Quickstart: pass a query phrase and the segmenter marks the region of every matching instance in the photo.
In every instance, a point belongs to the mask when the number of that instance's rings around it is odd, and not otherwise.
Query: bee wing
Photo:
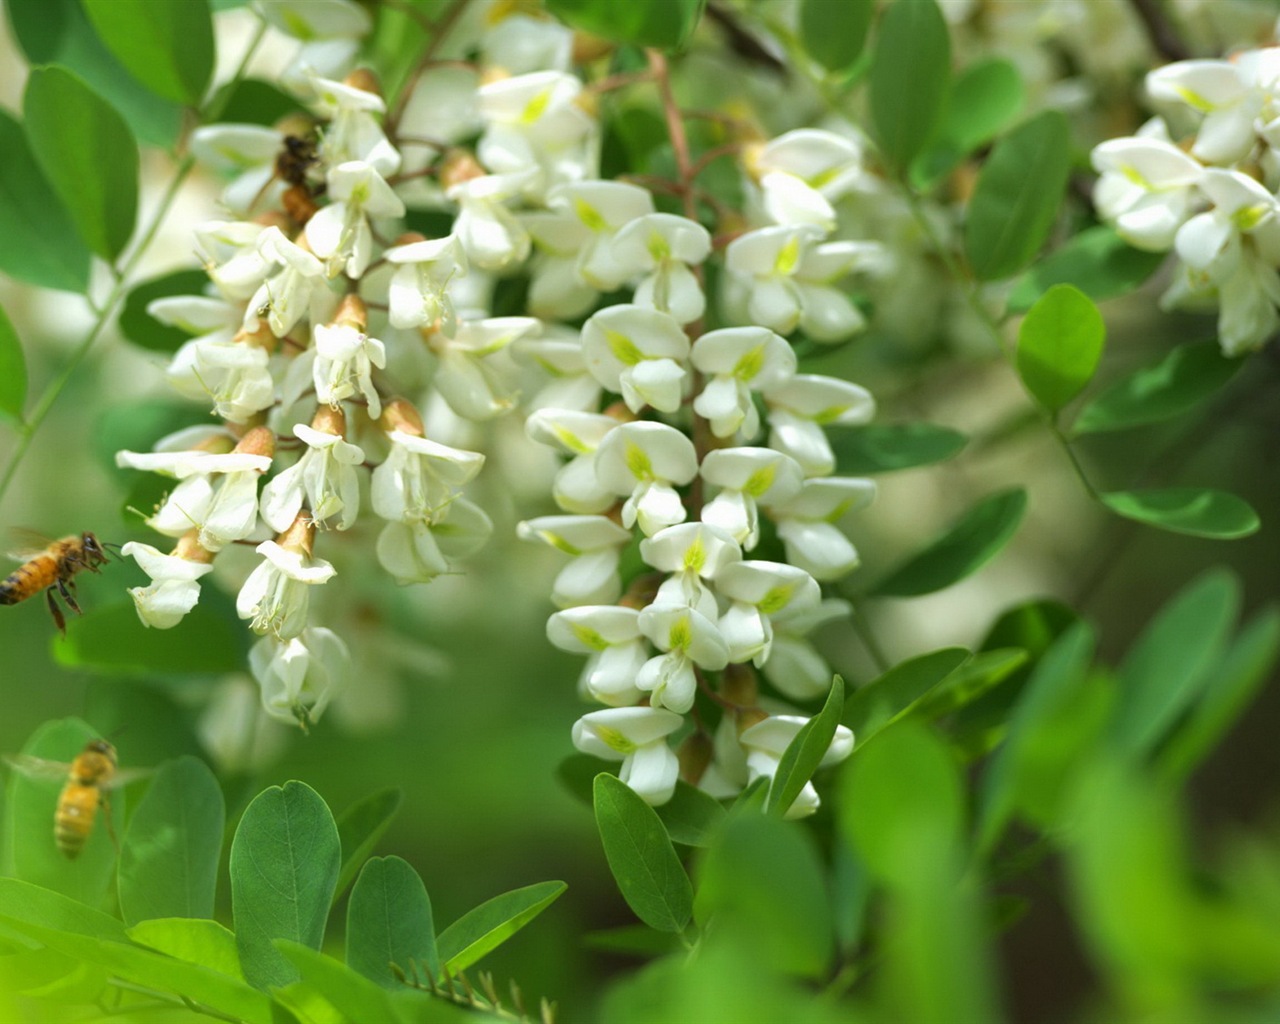
[[[3,759],[13,770],[27,777],[38,780],[66,782],[72,766],[68,763],[52,761],[25,754],[4,755]]]
[[[154,774],[155,768],[129,768],[121,770],[117,770],[107,782],[101,784],[99,788],[111,790],[121,788]]]
[[[9,527],[6,532],[10,546],[6,554],[13,560],[24,562],[42,553],[53,543],[53,539],[37,531],[22,527]]]

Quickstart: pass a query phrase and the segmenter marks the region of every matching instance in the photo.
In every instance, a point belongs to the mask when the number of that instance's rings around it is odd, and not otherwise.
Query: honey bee
[[[116,749],[106,739],[91,739],[70,764],[20,754],[4,759],[20,774],[35,779],[63,781],[54,816],[54,839],[58,850],[70,859],[75,859],[83,849],[92,831],[99,807],[104,808],[107,827],[113,843],[116,839],[111,823],[108,792],[144,775],[147,770],[140,769],[124,772],[118,771]]]
[[[77,536],[69,536],[50,543],[44,549],[30,556],[28,560],[0,583],[0,605],[16,604],[34,595],[41,590],[45,590],[48,606],[57,627],[65,636],[66,627],[65,618],[56,600],[55,592],[60,595],[70,609],[78,614],[83,614],[74,595],[74,575],[83,570],[99,572],[99,567],[109,561],[105,546],[89,531]]]

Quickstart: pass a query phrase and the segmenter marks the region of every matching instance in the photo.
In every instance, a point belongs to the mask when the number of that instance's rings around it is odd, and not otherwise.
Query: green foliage
[[[911,169],[912,184],[926,190],[953,170],[964,159],[991,140],[1015,118],[1025,104],[1025,92],[1019,72],[1012,63],[1000,57],[974,63],[956,77],[936,139],[916,160]]]
[[[662,823],[653,809],[616,777],[602,772],[594,782],[594,799],[596,819],[609,867],[625,900],[640,919],[651,927],[662,931],[679,932],[688,924],[692,911],[692,887]]]
[[[721,804],[708,794],[682,781],[678,781],[672,799],[656,810],[672,842],[692,846],[707,846],[715,830],[725,818],[725,812]],[[591,757],[590,762],[593,768],[598,767],[598,761]]]
[[[453,975],[465,970],[496,948],[531,921],[563,894],[567,887],[564,882],[546,881],[502,894],[489,900],[468,912],[437,936],[438,955],[445,969]]]
[[[869,75],[870,109],[876,136],[889,163],[899,171],[905,170],[935,134],[947,104],[950,81],[950,41],[945,22],[934,0],[896,0],[885,12],[880,22]]]
[[[155,94],[169,100],[194,106],[202,100],[214,67],[214,40],[212,20],[206,0],[185,0],[177,4],[156,4],[141,0],[81,0],[86,12],[102,40],[129,72]]]
[[[971,656],[962,648],[947,648],[905,660],[850,695],[843,720],[854,732],[856,740],[861,747],[885,728],[909,714],[927,694],[937,687]]]
[[[337,829],[329,809],[313,789],[295,781],[263,791],[247,808],[237,828],[230,853],[231,886],[237,945],[245,977],[256,987],[264,990],[297,980],[298,972],[273,944],[274,939],[288,939],[319,949],[338,876],[340,851]]]
[[[215,920],[184,917],[180,918],[156,918],[140,921],[127,930],[128,937],[135,942],[186,962],[203,965],[224,974],[243,980],[234,934]]]
[[[420,877],[408,863],[397,857],[368,859],[355,885],[347,909],[346,962],[349,967],[385,988],[397,986],[396,967],[404,974],[410,974],[414,963],[423,964],[431,977],[439,977],[440,969],[430,899]]]
[[[1111,228],[1099,225],[1084,230],[1037,262],[1020,277],[1009,297],[1008,303],[1011,311],[1022,312],[1028,309],[1050,288],[1059,284],[1071,284],[1096,302],[1129,293],[1147,281],[1164,262],[1166,255],[1134,249],[1122,240]]]
[[[75,74],[59,66],[33,69],[25,87],[23,106],[27,135],[36,158],[53,188],[67,208],[78,233],[91,251],[108,260],[114,260],[127,244],[134,230],[137,206],[139,157],[133,135],[118,113]]]
[[[91,256],[87,247],[79,238],[66,208],[55,194],[36,161],[22,126],[5,112],[0,111],[0,149],[6,156],[0,163],[0,271],[16,279],[40,286],[81,293],[87,289]]]
[[[396,787],[374,792],[351,806],[338,817],[337,824],[343,858],[336,891],[342,894],[356,877],[365,861],[394,819],[402,802],[402,791]]]
[[[1189,411],[1219,391],[1240,370],[1240,361],[1226,358],[1215,340],[1178,346],[1152,364],[1134,371],[1107,387],[1085,405],[1073,423],[1072,432],[1077,435],[1125,429],[1170,419]]]
[[[22,422],[27,388],[26,362],[21,342],[9,317],[0,306],[0,412],[18,422]]]
[[[225,817],[223,795],[213,774],[203,762],[193,757],[185,757],[161,766],[130,820],[121,855],[118,875],[119,897],[122,916],[129,925],[150,918],[208,918],[213,916],[217,874]]]
[[[875,424],[832,431],[831,444],[837,458],[837,472],[849,475],[871,475],[927,465],[950,459],[964,448],[968,439],[958,431],[927,423]]]
[[[998,142],[983,167],[969,208],[965,228],[965,249],[974,273],[979,280],[992,281],[1010,277],[1024,269],[1044,244],[1056,218],[1070,170],[1069,127],[1065,117],[1057,111],[1046,111],[1019,126]]]
[[[835,735],[845,704],[845,687],[842,679],[836,675],[821,712],[803,725],[786,749],[771,783],[765,810],[780,817],[787,812],[820,765]]]
[[[671,51],[681,48],[691,35],[701,16],[705,0],[639,0],[620,6],[608,0],[548,0],[547,7],[559,17],[572,26],[614,41]]]
[[[1230,493],[1206,488],[1181,487],[1155,490],[1111,492],[1100,495],[1100,500],[1118,515],[1172,532],[1217,539],[1238,539],[1257,532],[1261,524],[1257,513],[1247,502]]]
[[[861,56],[875,11],[873,0],[853,0],[843,3],[831,3],[826,0],[801,0],[799,11],[800,36],[808,55],[834,77],[846,76],[852,71]]]
[[[1089,298],[1073,286],[1063,284],[1054,286],[1044,293],[1027,314],[1020,326],[1016,362],[1018,372],[1028,390],[1044,408],[1054,415],[1079,394],[1092,379],[1102,355],[1105,339],[1105,325],[1096,307]]]
[[[912,597],[944,589],[974,573],[994,557],[1012,537],[1025,513],[1027,494],[1022,488],[993,493],[973,507],[944,534],[887,576],[872,589],[873,595],[883,597]]]
[[[197,331],[185,331],[179,327],[164,324],[152,317],[145,309],[149,303],[160,298],[201,294],[208,280],[207,274],[198,270],[181,270],[156,277],[134,287],[127,297],[119,319],[119,330],[128,340],[146,350],[173,353]]]

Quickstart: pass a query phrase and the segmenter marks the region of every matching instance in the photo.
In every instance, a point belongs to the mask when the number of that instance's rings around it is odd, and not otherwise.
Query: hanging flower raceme
[[[274,540],[265,541],[255,549],[264,559],[247,578],[238,595],[236,605],[238,617],[249,621],[254,633],[268,634],[282,641],[299,636],[307,625],[311,587],[325,583],[337,573],[330,563],[312,556],[315,528],[309,512],[302,510],[291,526]]]
[[[163,554],[153,546],[131,541],[121,546],[121,554],[136,559],[138,566],[153,580],[149,586],[130,588],[129,593],[144,626],[161,629],[173,628],[195,607],[200,595],[200,578],[212,571],[213,553],[200,546],[197,530],[191,530],[181,538],[171,554]]]
[[[310,426],[296,423],[293,434],[305,443],[306,449],[297,463],[277,475],[264,486],[261,501],[261,516],[276,533],[287,530],[304,506],[310,509],[313,524],[322,525],[331,517],[338,516],[337,529],[345,530],[355,522],[359,510],[360,490],[356,467],[364,462],[364,453],[359,447],[346,441],[346,418],[342,410],[321,405]]]

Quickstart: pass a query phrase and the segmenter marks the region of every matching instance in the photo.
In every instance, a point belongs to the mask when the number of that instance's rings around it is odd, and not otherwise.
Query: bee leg
[[[103,813],[104,823],[109,837],[116,852],[117,858],[120,856],[120,845],[114,827],[112,818],[110,801],[106,793],[100,790],[100,807]]]
[[[83,614],[74,596],[74,582],[59,579],[56,585],[61,595],[71,610],[78,614]]]
[[[56,601],[54,588],[50,587],[46,592],[48,606],[56,626],[61,634],[65,637],[66,631],[66,627],[65,618],[61,610]]]

